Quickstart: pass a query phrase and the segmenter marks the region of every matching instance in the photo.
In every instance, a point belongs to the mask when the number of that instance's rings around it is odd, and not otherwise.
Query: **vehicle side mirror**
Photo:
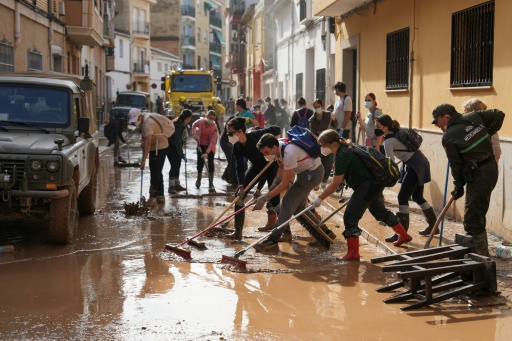
[[[90,125],[90,119],[86,117],[79,117],[78,120],[78,130],[80,134],[83,134],[88,133]]]

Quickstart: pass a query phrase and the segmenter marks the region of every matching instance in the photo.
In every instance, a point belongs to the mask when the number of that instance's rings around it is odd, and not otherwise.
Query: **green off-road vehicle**
[[[72,239],[78,220],[78,214],[94,214],[96,203],[96,176],[99,165],[99,140],[92,82],[86,74],[84,79],[64,74],[31,72],[29,73],[0,73],[0,229],[4,219],[21,218],[34,218],[40,221],[39,226],[47,230],[49,239],[57,243],[68,243]]]

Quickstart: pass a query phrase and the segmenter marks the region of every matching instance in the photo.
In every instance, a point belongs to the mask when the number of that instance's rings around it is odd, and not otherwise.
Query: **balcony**
[[[95,9],[93,0],[85,3],[67,0],[64,2],[66,17],[66,25],[67,35],[71,41],[79,45],[92,46],[104,46],[108,44],[108,40],[103,37],[104,29],[103,19]]]
[[[145,61],[141,61],[139,62],[134,62],[132,71],[135,77],[136,75],[134,74],[141,74],[146,75],[150,73],[149,67],[149,63]]]
[[[132,33],[137,34],[149,35],[150,31],[149,26],[150,28],[150,23],[146,21],[134,20],[132,26]]]
[[[195,9],[193,6],[189,5],[183,5],[181,11],[182,17],[190,17],[195,19]]]
[[[350,11],[365,5],[368,0],[353,0],[349,1],[327,0],[315,0],[313,3],[313,16],[317,16],[338,17]]]
[[[195,65],[191,64],[183,64],[182,67],[182,69],[195,69]]]
[[[196,48],[195,45],[195,37],[193,36],[182,36],[182,42],[181,44],[182,48],[187,49],[194,50],[194,52]]]
[[[216,53],[220,55],[222,51],[222,45],[219,43],[210,42],[209,47],[210,45],[209,51],[212,52]]]
[[[217,16],[213,15],[210,15],[210,19],[209,21],[210,25],[211,25],[218,28],[222,28],[222,19]]]

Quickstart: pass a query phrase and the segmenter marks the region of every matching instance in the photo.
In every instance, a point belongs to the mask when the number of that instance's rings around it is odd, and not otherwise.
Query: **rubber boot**
[[[235,228],[234,232],[229,234],[225,235],[226,238],[233,240],[240,240],[242,239],[242,235],[245,219],[245,211],[243,211],[234,216],[234,224]],[[244,206],[239,206],[235,205],[235,212],[243,207]]]
[[[398,224],[392,227],[393,231],[398,235],[398,240],[392,244],[395,246],[399,246],[412,240],[412,237],[407,233],[405,229],[400,222]]]
[[[436,222],[437,218],[437,217],[433,208],[431,207],[423,211],[423,213],[425,217],[428,224],[428,227],[421,231],[419,231],[419,234],[423,236],[429,236]],[[439,228],[436,228],[436,230],[434,234],[435,235],[439,234]]]
[[[213,183],[213,179],[214,173],[209,173],[210,177],[209,175],[209,187],[208,191],[211,193],[215,193],[216,191]]]
[[[174,178],[170,178],[169,181],[169,186],[168,193],[172,194],[176,194],[175,186],[176,184]]]
[[[403,227],[404,227],[405,231],[408,231],[409,225],[409,213],[405,213],[397,212],[397,214],[396,215]],[[393,235],[385,239],[386,242],[394,242],[398,240],[398,235],[396,234]]]
[[[337,258],[338,261],[358,261],[360,260],[359,247],[359,237],[348,237],[346,241],[347,241],[348,250],[346,255],[342,257]]]
[[[260,227],[259,226],[258,231],[265,232],[272,230],[277,220],[277,213],[274,211],[267,211],[267,222],[265,226],[264,227]]]
[[[476,253],[482,256],[490,257],[490,255],[488,251],[488,243],[487,234],[488,233],[484,232],[479,234],[471,236],[474,238],[475,252]]]
[[[195,183],[196,188],[200,188],[201,184],[202,175],[200,174],[198,174],[197,179]]]

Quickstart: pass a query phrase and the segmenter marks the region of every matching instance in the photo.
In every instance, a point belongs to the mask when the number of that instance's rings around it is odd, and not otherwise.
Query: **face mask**
[[[369,108],[368,109],[372,107],[373,106],[373,102],[369,101],[365,101],[364,104],[365,108]]]
[[[275,160],[276,158],[277,157],[273,154],[269,155],[265,155],[264,158],[268,161],[266,162],[271,162]]]
[[[315,108],[315,112],[318,114],[323,112],[322,108]]]
[[[332,150],[329,148],[325,147],[321,147],[321,154],[325,156],[326,156],[332,153]]]
[[[382,129],[375,129],[374,132],[375,135],[378,136],[383,136],[384,134],[384,133]]]
[[[254,110],[255,115],[256,114],[259,114],[260,112],[260,110]]]
[[[228,141],[232,144],[234,144],[238,142],[239,140],[239,139],[238,135],[231,135],[233,136],[228,136]]]
[[[138,121],[134,122],[134,124],[137,128],[141,125],[142,121]]]
[[[209,124],[212,124],[214,121],[208,118],[207,120],[206,118],[206,122]]]

